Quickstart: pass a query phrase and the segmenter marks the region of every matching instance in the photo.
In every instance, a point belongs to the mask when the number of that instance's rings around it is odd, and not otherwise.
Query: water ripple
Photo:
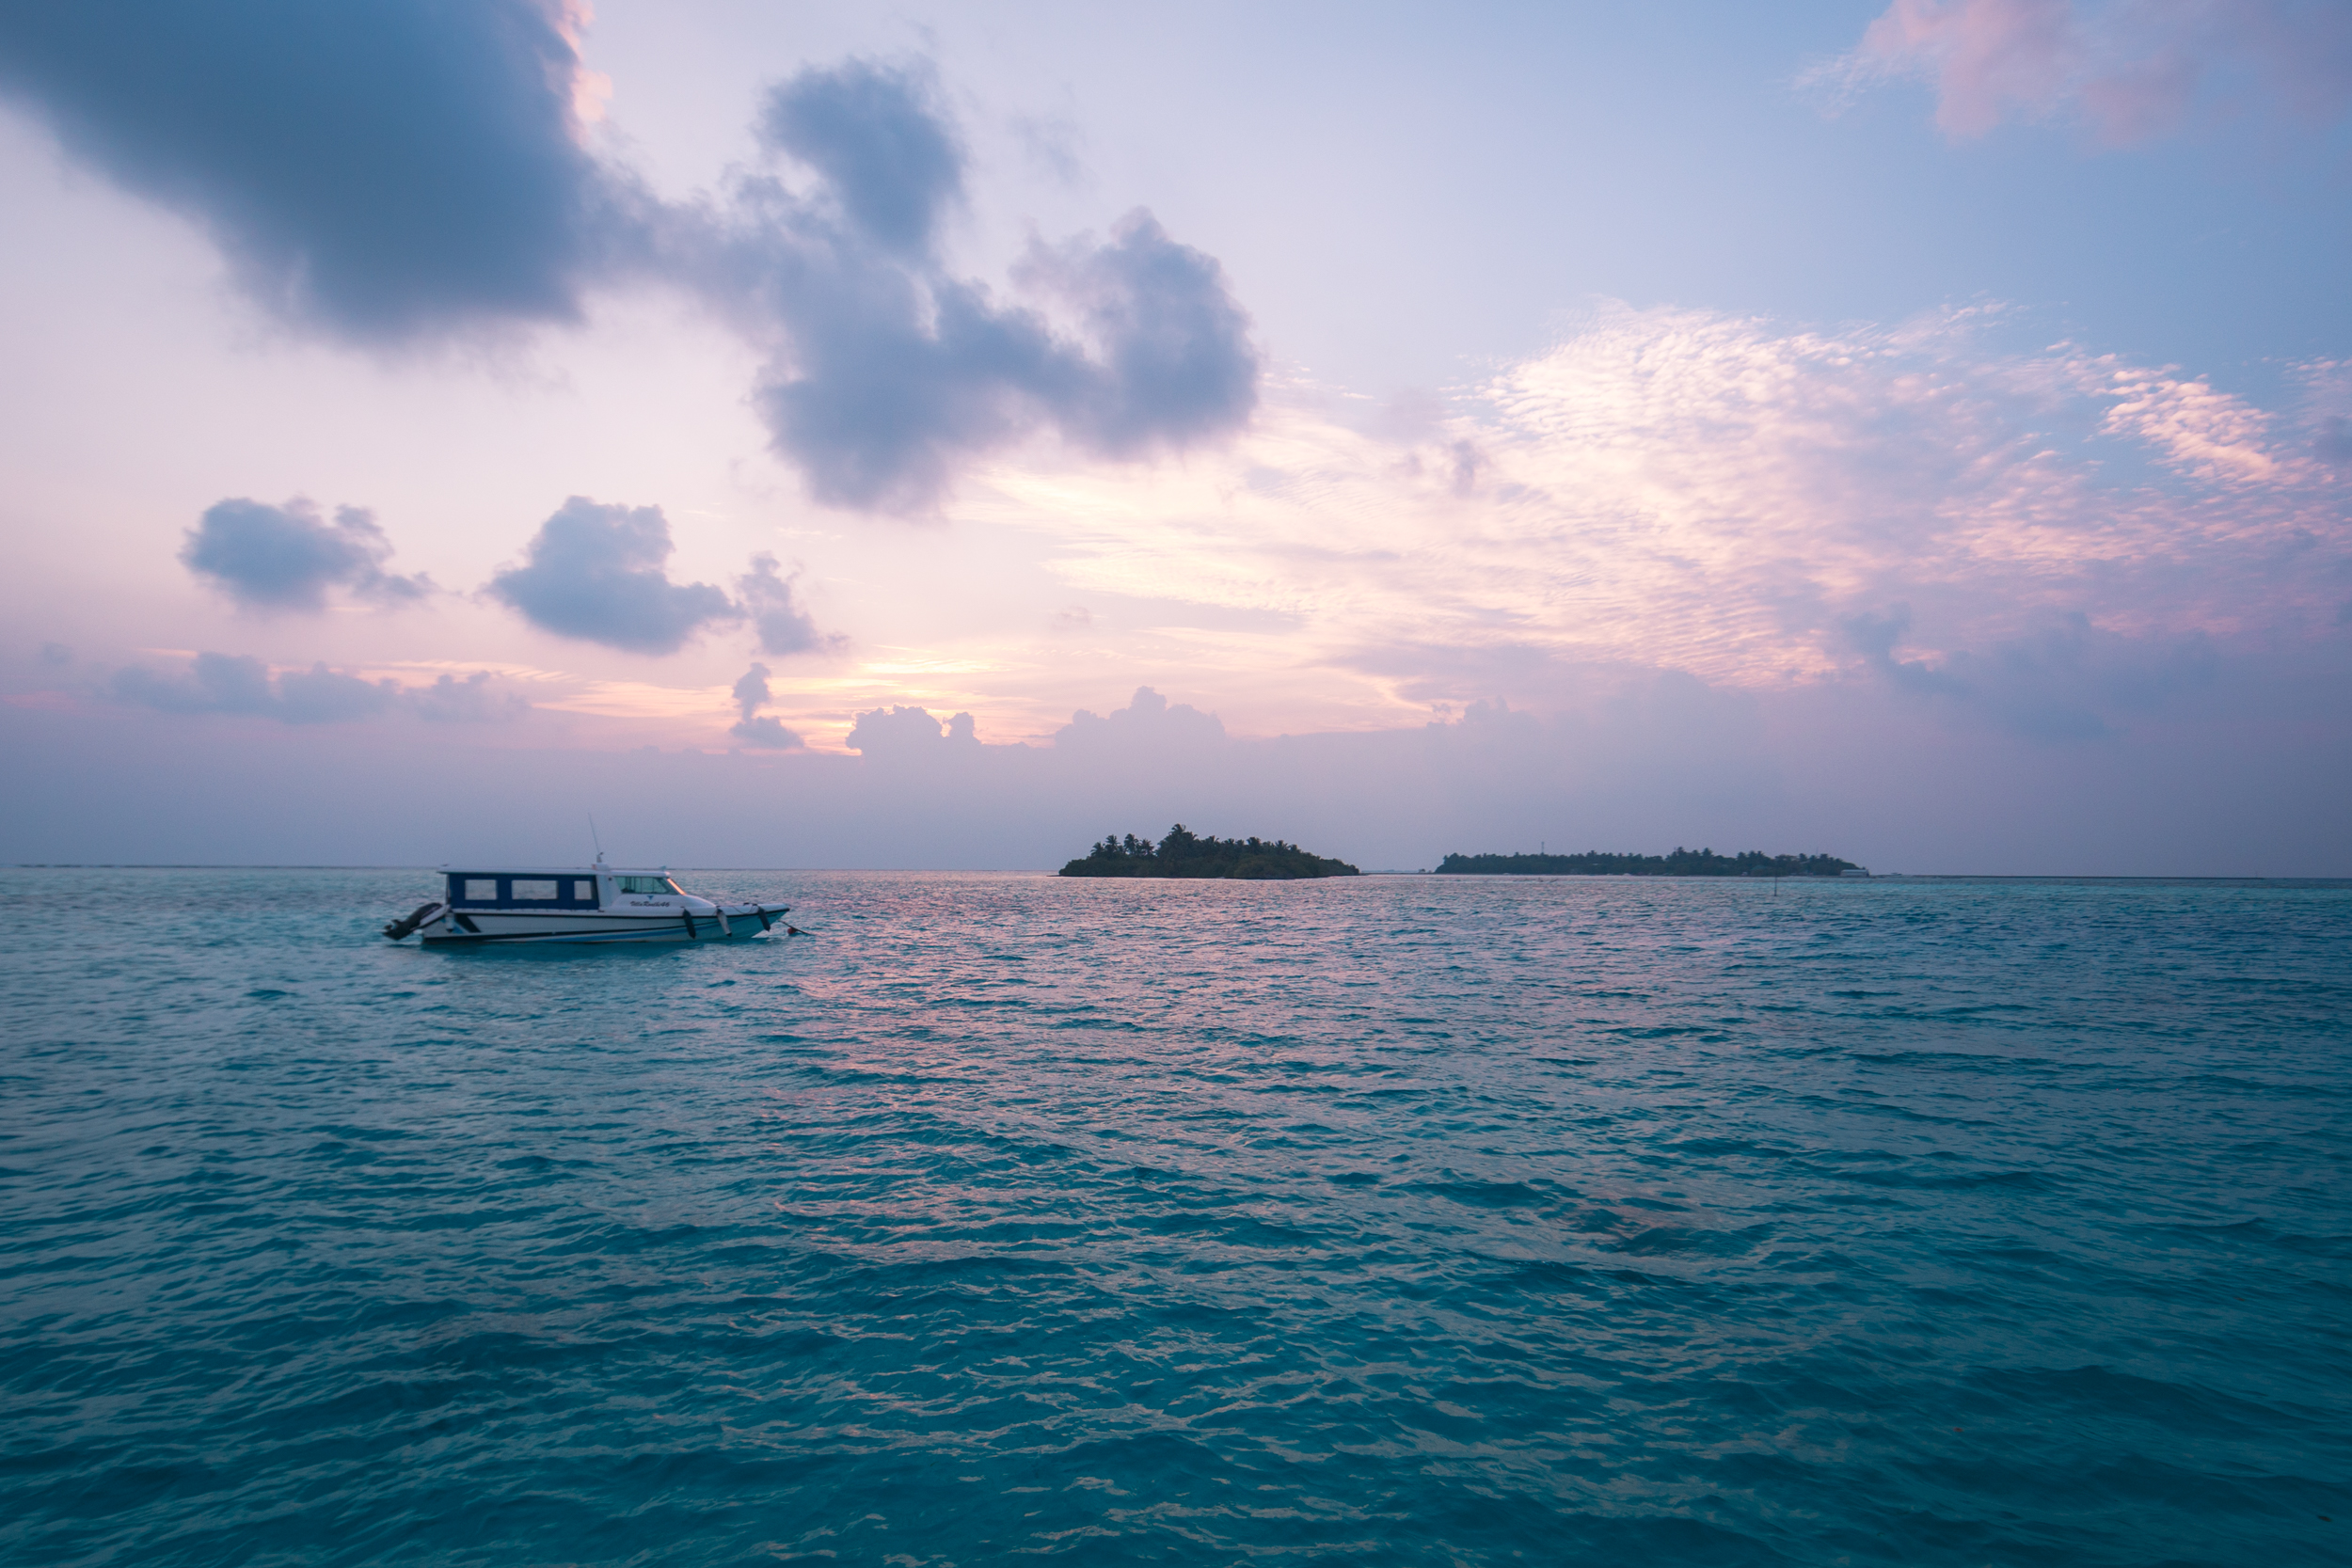
[[[372,927],[430,889],[408,873],[17,870],[1,874],[15,915],[0,1085],[0,1550],[22,1564],[979,1562],[1019,1554],[1085,1562],[2336,1563],[2352,1525],[2351,889],[2072,883],[1708,884],[1406,878],[1296,886],[1070,884],[1027,877],[711,874],[732,895],[789,897],[821,936],[639,954],[439,953],[382,943]]]

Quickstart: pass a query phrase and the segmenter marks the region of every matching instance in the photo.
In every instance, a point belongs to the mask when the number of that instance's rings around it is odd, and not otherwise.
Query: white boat
[[[438,868],[446,879],[445,895],[384,927],[384,935],[398,942],[418,931],[426,944],[591,943],[716,941],[797,931],[781,919],[788,908],[783,904],[723,904],[685,893],[665,869],[612,868],[599,862],[593,866],[507,869]]]

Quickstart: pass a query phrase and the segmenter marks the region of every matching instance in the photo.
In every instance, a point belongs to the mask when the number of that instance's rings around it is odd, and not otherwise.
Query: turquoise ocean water
[[[810,937],[635,953],[446,953],[385,943],[373,927],[434,892],[415,872],[0,871],[10,918],[0,974],[0,1559],[11,1564],[833,1563],[2342,1563],[2352,1560],[2352,887],[1954,881],[1802,884],[1399,878],[1295,885],[1078,883],[1019,876],[705,873],[689,885],[790,900]]]

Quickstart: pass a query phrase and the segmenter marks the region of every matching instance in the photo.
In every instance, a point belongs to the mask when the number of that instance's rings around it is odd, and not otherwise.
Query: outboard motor
[[[395,942],[403,940],[441,912],[445,907],[443,903],[437,901],[421,905],[409,915],[388,924],[383,929],[383,935]]]

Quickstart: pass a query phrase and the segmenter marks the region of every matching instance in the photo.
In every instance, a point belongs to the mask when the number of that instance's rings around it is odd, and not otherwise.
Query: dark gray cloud
[[[798,575],[780,577],[775,556],[763,552],[751,557],[751,572],[736,580],[742,610],[752,618],[761,652],[773,656],[831,650],[842,642],[838,636],[819,633],[811,616],[797,603],[793,586]]]
[[[808,195],[768,176],[741,182],[732,209],[684,247],[700,285],[750,332],[777,341],[777,356],[753,399],[779,452],[801,467],[815,497],[831,504],[916,513],[934,505],[966,457],[1049,427],[1087,451],[1120,458],[1234,430],[1255,408],[1260,363],[1216,259],[1174,241],[1146,211],[1129,214],[1108,238],[1034,246],[1015,275],[1038,308],[999,305],[982,285],[947,275],[933,254],[938,223],[963,198],[961,154],[920,78],[855,61],[835,70],[811,70],[772,90],[763,125],[771,149],[803,162],[818,179]]]
[[[526,546],[524,563],[495,575],[486,591],[546,630],[635,652],[671,654],[705,626],[751,619],[763,653],[779,656],[834,649],[843,640],[821,632],[794,598],[793,578],[781,575],[775,556],[763,552],[751,557],[749,572],[736,580],[739,602],[710,583],[673,583],[665,568],[673,548],[668,522],[660,508],[601,504],[573,496],[542,527]],[[765,666],[753,667],[764,679]]]
[[[741,612],[720,588],[707,583],[673,583],[664,569],[673,548],[667,520],[660,508],[604,505],[575,495],[548,518],[526,546],[524,564],[496,574],[487,591],[546,630],[626,650],[655,654],[672,654],[704,625],[739,619]]]
[[[402,694],[397,681],[373,682],[331,671],[323,663],[273,679],[267,668],[258,658],[208,652],[199,654],[184,675],[167,675],[136,666],[117,672],[113,693],[120,700],[175,714],[216,713],[262,715],[298,725],[370,719],[390,710]]]
[[[415,600],[431,592],[428,578],[388,574],[382,567],[391,553],[391,546],[367,510],[340,506],[330,525],[309,500],[297,497],[278,507],[243,498],[231,498],[206,509],[197,528],[188,531],[180,558],[191,570],[212,580],[246,608],[315,610],[324,608],[327,591],[338,586],[364,598],[389,603]]]
[[[302,0],[219,0],[200,8],[147,0],[0,7],[0,88],[41,112],[72,152],[121,184],[203,221],[252,294],[287,319],[348,339],[393,342],[508,324],[579,320],[585,289],[631,272],[692,290],[771,356],[753,399],[779,454],[801,468],[818,499],[850,508],[930,511],[971,456],[1046,429],[1089,452],[1124,459],[1237,428],[1255,408],[1260,360],[1216,259],[1173,240],[1147,212],[1132,212],[1109,235],[1034,247],[1014,276],[1029,303],[1010,306],[943,268],[937,243],[944,221],[965,200],[964,152],[925,71],[862,61],[803,71],[767,94],[755,127],[765,150],[810,178],[746,177],[724,201],[665,205],[586,148],[572,103],[581,66],[556,0],[378,0],[329,7]]]
[[[1129,214],[1105,245],[1083,241],[1033,252],[1020,273],[1028,291],[1077,319],[1086,342],[1058,331],[1041,310],[996,305],[984,288],[902,258],[873,253],[855,234],[793,222],[771,211],[767,221],[736,231],[726,266],[777,327],[785,345],[753,400],[778,451],[801,467],[816,499],[843,507],[917,513],[934,506],[965,459],[1044,427],[1054,429],[1084,450],[1119,458],[1183,445],[1239,428],[1256,407],[1259,364],[1246,315],[1229,294],[1216,260],[1172,240],[1147,212]],[[786,199],[773,187],[746,197],[745,212]]]
[[[1103,454],[1125,457],[1162,444],[1176,446],[1237,427],[1255,407],[1259,359],[1248,337],[1249,319],[1226,289],[1220,263],[1205,253],[1174,241],[1147,210],[1136,209],[1116,224],[1106,245],[1085,240],[1033,249],[1018,273],[1025,284],[1073,308],[1101,358],[1085,358],[1063,347],[1068,362],[1050,372],[1044,390],[1054,394],[1050,411],[1066,431]]]
[[[283,313],[349,338],[386,341],[495,321],[575,320],[581,287],[628,247],[637,224],[630,186],[582,148],[572,103],[579,60],[554,0],[379,0],[326,6],[304,0],[80,0],[58,6],[26,1],[0,7],[0,88],[37,108],[70,150],[126,187],[202,220],[252,293]]]
[[[965,158],[922,76],[853,60],[838,68],[808,70],[769,93],[757,127],[762,144],[797,159],[821,174],[847,225],[878,246],[914,256],[929,252],[943,211],[961,198]]]

